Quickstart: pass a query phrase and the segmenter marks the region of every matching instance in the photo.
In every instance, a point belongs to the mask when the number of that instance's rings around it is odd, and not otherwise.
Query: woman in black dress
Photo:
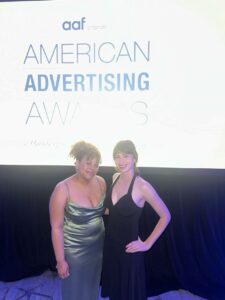
[[[143,252],[149,250],[165,229],[171,218],[170,214],[166,206],[150,183],[138,175],[136,164],[138,159],[138,155],[135,146],[131,140],[125,140],[117,143],[113,151],[113,156],[118,173],[113,175],[113,184],[109,195],[107,204],[108,222],[106,230],[103,259],[102,286],[102,297],[108,296],[110,300],[147,300],[145,284],[145,274],[144,257]],[[159,219],[154,229],[145,241],[141,240],[138,235],[139,229],[139,219],[145,202],[149,203],[158,215]]]

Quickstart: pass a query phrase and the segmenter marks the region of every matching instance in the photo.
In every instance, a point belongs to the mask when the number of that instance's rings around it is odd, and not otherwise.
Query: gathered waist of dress
[[[102,239],[105,230],[104,225],[103,218],[99,217],[86,221],[88,220],[82,220],[79,222],[74,223],[76,222],[69,220],[65,220],[64,225],[64,240],[65,246],[68,246],[74,243],[77,245],[81,244],[86,245],[92,244],[92,240],[94,236],[97,239]]]
[[[102,215],[69,215],[65,214],[64,219],[64,225],[69,224],[73,227],[74,226],[84,224],[89,225],[87,224],[99,223],[103,222],[103,220]]]

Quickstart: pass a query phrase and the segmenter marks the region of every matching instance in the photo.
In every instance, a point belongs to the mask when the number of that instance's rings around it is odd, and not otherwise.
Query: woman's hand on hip
[[[133,241],[126,245],[126,250],[124,250],[128,253],[143,252],[149,250],[149,247],[146,242],[143,242],[138,236],[138,240]]]

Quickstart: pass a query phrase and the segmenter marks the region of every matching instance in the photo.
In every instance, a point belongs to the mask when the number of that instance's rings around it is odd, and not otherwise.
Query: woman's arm
[[[67,196],[67,192],[66,192],[64,184],[62,182],[57,184],[51,196],[49,208],[50,214],[51,230],[52,242],[56,260],[57,262],[56,268],[57,268],[58,274],[61,278],[65,278],[70,275],[69,274],[69,270],[67,262],[65,261],[64,252],[64,239],[63,235],[64,213],[64,209],[66,204]]]
[[[140,238],[138,241],[134,241],[128,244],[126,248],[126,252],[146,251],[150,249],[156,241],[161,235],[167,226],[170,221],[171,217],[170,213],[167,207],[155,190],[148,182],[142,179],[142,182],[141,182],[139,187],[141,195],[141,196],[144,200],[144,201],[148,202],[158,215],[159,219],[156,225],[151,233],[145,241],[141,241]]]

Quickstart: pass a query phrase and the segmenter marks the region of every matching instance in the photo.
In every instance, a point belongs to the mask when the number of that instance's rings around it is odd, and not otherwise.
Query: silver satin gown
[[[64,227],[64,244],[65,258],[69,265],[70,276],[62,280],[62,300],[98,300],[102,261],[102,254],[104,234],[104,224],[102,219],[104,198],[103,197],[95,208],[85,208],[77,205],[70,201],[68,201],[65,208]]]

